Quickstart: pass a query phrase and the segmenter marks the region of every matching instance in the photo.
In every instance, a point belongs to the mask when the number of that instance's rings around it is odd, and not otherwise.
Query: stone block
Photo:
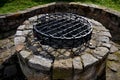
[[[102,43],[101,46],[106,47],[109,49],[111,48],[111,44],[109,43]]]
[[[18,28],[18,30],[23,30],[25,27],[25,25],[20,25]]]
[[[109,43],[110,40],[109,37],[105,36],[99,36],[97,39],[97,40],[102,42],[105,43]]]
[[[37,21],[37,16],[33,16],[35,17],[31,17],[27,20],[31,21],[29,22],[32,23],[36,21]]]
[[[92,65],[98,61],[98,59],[97,59],[90,54],[86,53],[81,56],[83,63],[84,67],[86,67]]]
[[[44,71],[50,71],[50,68],[51,70],[53,60],[51,59],[46,58],[39,55],[40,56],[32,55],[34,56],[30,58],[28,62],[28,64],[31,68]]]
[[[20,53],[19,53],[23,59],[24,59],[30,56],[31,54],[31,52],[26,51],[22,50],[24,51],[20,51]]]
[[[115,72],[117,72],[120,67],[120,65],[113,61],[108,61],[107,64],[110,69]]]
[[[101,35],[106,36],[111,38],[112,37],[109,31],[108,32],[102,31],[98,34]]]
[[[93,65],[92,66],[85,68],[84,72],[81,72],[80,77],[79,75],[79,80],[97,80],[96,67],[97,66]]]
[[[104,47],[98,47],[93,51],[93,55],[99,59],[101,59],[105,57],[108,53],[109,52],[108,48]]]
[[[110,49],[110,53],[113,53],[119,50],[118,49],[116,46],[112,45]]]
[[[15,35],[16,36],[22,36],[23,35],[23,31],[17,31]]]
[[[15,37],[14,40],[15,45],[20,44],[25,42],[25,37],[21,36],[22,37]]]
[[[117,55],[113,54],[109,54],[108,56],[108,60],[113,61],[119,61],[119,59]]]
[[[73,80],[79,80],[80,78],[81,73],[83,70],[83,65],[81,61],[81,58],[79,57],[74,57],[73,60],[73,67],[74,69]]]
[[[27,79],[30,80],[51,80],[49,75],[41,73],[36,73],[38,74],[29,75]]]
[[[82,71],[83,70],[83,66],[81,61],[82,61],[80,57],[74,57],[73,60],[73,66],[75,73],[78,73]]]
[[[23,33],[23,35],[27,35],[28,33],[32,31],[33,30],[24,30]]]
[[[53,64],[53,80],[71,80],[72,78],[72,71],[73,73],[72,68],[72,59],[61,59],[59,60],[55,60]]]

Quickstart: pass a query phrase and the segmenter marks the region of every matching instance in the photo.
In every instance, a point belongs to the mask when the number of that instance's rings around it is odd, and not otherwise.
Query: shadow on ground
[[[26,79],[21,70],[18,62],[17,56],[15,54],[13,55],[8,59],[1,64],[0,67],[0,80],[26,80]]]

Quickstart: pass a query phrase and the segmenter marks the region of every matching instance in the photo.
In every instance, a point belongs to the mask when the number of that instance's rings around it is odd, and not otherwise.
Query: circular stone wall
[[[15,35],[14,41],[16,46],[16,49],[20,64],[21,67],[23,72],[29,80],[92,80],[101,79],[103,76],[103,74],[105,79],[105,70],[107,55],[108,55],[111,44],[109,43],[111,36],[109,32],[103,25],[98,22],[91,19],[87,19],[91,22],[93,28],[92,37],[90,41],[90,45],[82,52],[80,52],[78,48],[73,48],[72,51],[75,51],[79,53],[79,55],[77,56],[71,56],[71,49],[56,49],[50,46],[46,45],[42,45],[33,35],[32,28],[33,30],[33,25],[36,24],[38,16],[39,17],[40,17],[39,15],[30,18],[23,23],[23,24],[19,26]]]
[[[112,40],[116,41],[120,41],[120,38],[117,37],[120,37],[120,13],[109,9],[107,8],[101,7],[96,5],[90,4],[84,4],[77,2],[78,3],[74,2],[67,3],[63,2],[53,2],[55,3],[51,3],[43,5],[38,6],[22,11],[18,12],[5,15],[1,15],[0,18],[0,38],[2,38],[6,37],[15,33],[15,31],[20,24],[21,24],[27,19],[31,17],[39,14],[55,12],[73,12],[81,15],[86,17],[94,19],[102,23],[105,27],[109,29],[112,36]]]

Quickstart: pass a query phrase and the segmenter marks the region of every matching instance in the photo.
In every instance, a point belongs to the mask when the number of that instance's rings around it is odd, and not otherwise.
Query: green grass
[[[68,2],[72,1],[79,2],[92,3],[103,6],[107,7],[120,11],[120,0],[0,0],[0,14],[11,13],[9,12],[14,12],[26,9],[27,8],[28,8],[39,5],[44,4],[51,2],[62,1],[68,1]]]

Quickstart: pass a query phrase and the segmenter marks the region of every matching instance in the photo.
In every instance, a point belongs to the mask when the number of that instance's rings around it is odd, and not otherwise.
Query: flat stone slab
[[[68,79],[70,77],[71,79],[72,75],[72,59],[63,59],[61,60],[55,60],[53,64],[53,79]]]
[[[84,54],[81,56],[83,63],[84,67],[86,67],[95,63],[99,60],[98,59],[94,57],[90,54],[86,54],[88,53]]]
[[[110,49],[110,53],[113,53],[119,50],[118,49],[116,46],[112,45]]]
[[[34,68],[38,70],[49,71],[50,71],[50,68],[51,70],[53,60],[44,58],[45,57],[39,56],[34,55],[33,57],[29,59],[28,64],[31,68]]]
[[[108,48],[104,47],[98,47],[93,51],[93,55],[97,57],[98,58],[102,58],[106,56],[108,54],[109,50]]]
[[[79,73],[83,71],[83,66],[82,61],[80,57],[74,57],[73,60],[73,64],[74,72],[75,74]]]
[[[21,36],[22,37],[15,37],[14,40],[15,45],[17,45],[25,42],[26,38],[25,40],[25,37]]]
[[[25,51],[20,51],[21,58],[22,56],[24,60],[26,58],[29,56],[30,56],[31,52]]]

